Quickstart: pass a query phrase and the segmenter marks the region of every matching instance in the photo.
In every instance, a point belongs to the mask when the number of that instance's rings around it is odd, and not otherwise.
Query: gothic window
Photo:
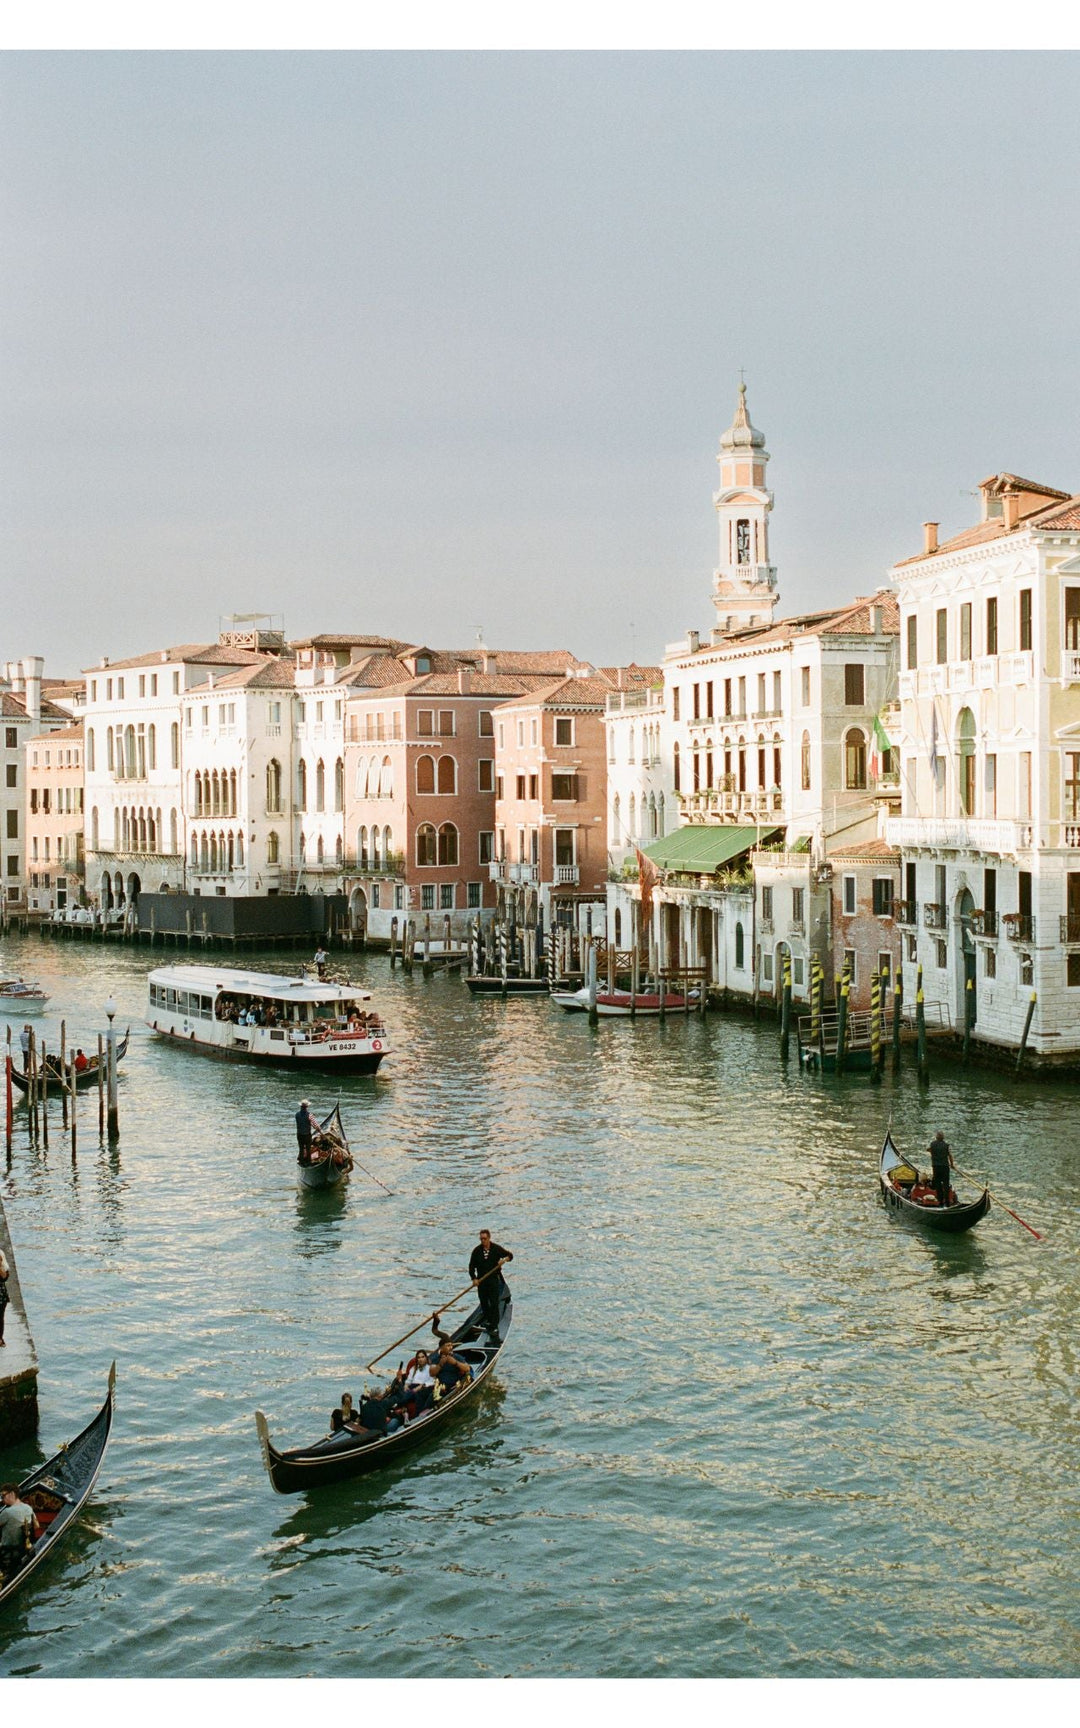
[[[343,760],[339,758],[335,761],[334,778],[334,812],[342,812],[344,804],[344,793],[345,773]]]
[[[847,732],[844,742],[844,782],[846,789],[866,789],[867,784],[866,771],[866,744],[863,732],[854,728]]]
[[[282,809],[281,797],[282,791],[282,773],[280,761],[275,758],[268,763],[266,773],[266,804],[267,812],[275,814],[280,813]]]
[[[276,865],[279,861],[279,837],[276,831],[270,831],[267,837],[267,863]]]
[[[735,952],[734,957],[734,964],[736,969],[745,969],[745,942],[743,924],[737,921],[735,928],[734,941]]]
[[[444,755],[439,758],[437,768],[437,784],[439,793],[446,794],[456,794],[456,760],[451,756]]]
[[[801,789],[805,791],[811,790],[811,742],[809,732],[804,730],[801,743]]]
[[[418,794],[435,793],[435,768],[434,759],[427,754],[418,758],[416,766],[416,790]]]
[[[307,770],[306,763],[301,757],[297,767],[297,808],[302,811],[307,811]]]
[[[428,867],[437,865],[437,840],[436,831],[433,825],[425,822],[418,827],[416,837],[416,857],[417,865],[421,867]]]
[[[325,808],[325,770],[323,760],[319,759],[316,766],[315,785],[315,808],[317,812],[323,812]]]
[[[751,561],[750,548],[750,523],[748,519],[738,519],[736,526],[736,541],[737,563],[741,565],[749,565]]]
[[[392,852],[392,832],[391,828],[388,824],[383,831],[383,846],[384,864],[390,859]]]

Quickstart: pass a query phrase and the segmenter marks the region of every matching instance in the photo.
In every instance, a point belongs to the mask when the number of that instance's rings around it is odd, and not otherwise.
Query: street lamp
[[[104,1004],[104,1008],[110,1027],[110,1036],[113,1021],[117,1012],[117,1005],[111,994]]]

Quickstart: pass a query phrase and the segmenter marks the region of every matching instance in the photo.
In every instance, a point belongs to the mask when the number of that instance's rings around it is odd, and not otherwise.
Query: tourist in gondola
[[[489,1229],[479,1231],[479,1245],[473,1250],[468,1267],[469,1275],[478,1290],[485,1326],[493,1340],[498,1340],[501,1308],[500,1294],[505,1280],[495,1269],[503,1262],[513,1261],[513,1253],[492,1241]]]
[[[369,1393],[366,1389],[360,1403],[359,1420],[361,1428],[380,1434],[394,1433],[407,1419],[402,1404],[402,1379],[400,1370],[385,1393],[381,1395]]]
[[[331,1414],[330,1424],[332,1433],[338,1433],[344,1428],[354,1429],[357,1421],[357,1413],[353,1406],[352,1394],[346,1392],[342,1394],[340,1406],[334,1409]]]
[[[82,1049],[78,1048],[74,1060],[74,1065],[77,1072],[82,1073],[89,1067],[89,1062]]]
[[[932,1183],[936,1193],[939,1206],[946,1207],[950,1202],[950,1170],[955,1168],[949,1144],[946,1140],[942,1131],[938,1130],[929,1147],[932,1163]]]
[[[312,1146],[316,1126],[310,1112],[310,1101],[302,1100],[295,1117],[299,1156],[300,1161],[306,1164],[312,1162]]]
[[[439,1354],[435,1367],[435,1377],[437,1388],[441,1388],[441,1393],[437,1390],[435,1396],[444,1396],[472,1378],[472,1371],[469,1365],[456,1357],[453,1352],[453,1342],[448,1336],[441,1336]]]
[[[33,1542],[40,1533],[35,1513],[32,1508],[20,1499],[18,1488],[15,1484],[7,1483],[0,1487],[0,1577],[10,1576],[22,1563]]]

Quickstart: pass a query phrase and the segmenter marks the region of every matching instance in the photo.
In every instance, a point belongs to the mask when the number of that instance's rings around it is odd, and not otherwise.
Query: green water
[[[95,1034],[111,991],[134,1032],[120,1087],[120,1148],[97,1146],[95,1096],[84,1104],[76,1165],[54,1119],[49,1153],[29,1147],[23,1105],[1,1190],[41,1364],[41,1443],[2,1455],[3,1474],[17,1474],[83,1425],[102,1398],[109,1361],[118,1359],[117,1423],[94,1498],[68,1545],[0,1615],[0,1672],[74,1676],[481,1675],[887,1676],[1075,1675],[1078,1665],[1076,1093],[942,1067],[924,1099],[910,1074],[873,1091],[862,1077],[814,1080],[780,1069],[774,1027],[727,1017],[589,1026],[538,1001],[473,1001],[457,980],[394,977],[378,955],[354,964],[385,1013],[394,1050],[377,1079],[344,1079],[340,1106],[356,1153],[395,1193],[390,1199],[357,1171],[341,1197],[296,1192],[290,1076],[227,1066],[162,1045],[141,1028],[148,951],[26,941],[3,944],[0,966],[40,976],[73,1037]],[[261,1406],[282,1445],[320,1434],[341,1390],[360,1391],[363,1362],[461,1284],[478,1227],[514,1250],[515,1325],[494,1385],[440,1442],[375,1478],[302,1497],[275,1497],[262,1466],[252,1415]],[[968,1239],[934,1243],[882,1211],[875,1158],[890,1112],[898,1145],[915,1149],[943,1125],[963,1166],[988,1173],[1015,1210],[1048,1233],[1041,1245],[997,1210]]]

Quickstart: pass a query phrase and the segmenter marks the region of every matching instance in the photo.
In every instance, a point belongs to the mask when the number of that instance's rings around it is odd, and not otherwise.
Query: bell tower
[[[717,461],[720,469],[721,487],[713,496],[719,525],[719,564],[714,574],[714,599],[719,633],[726,635],[746,627],[770,625],[779,597],[776,585],[777,572],[768,559],[768,518],[773,506],[773,494],[766,489],[765,478],[769,458],[763,434],[753,427],[748,417],[745,382],[740,382],[738,403],[732,425],[721,437]]]

